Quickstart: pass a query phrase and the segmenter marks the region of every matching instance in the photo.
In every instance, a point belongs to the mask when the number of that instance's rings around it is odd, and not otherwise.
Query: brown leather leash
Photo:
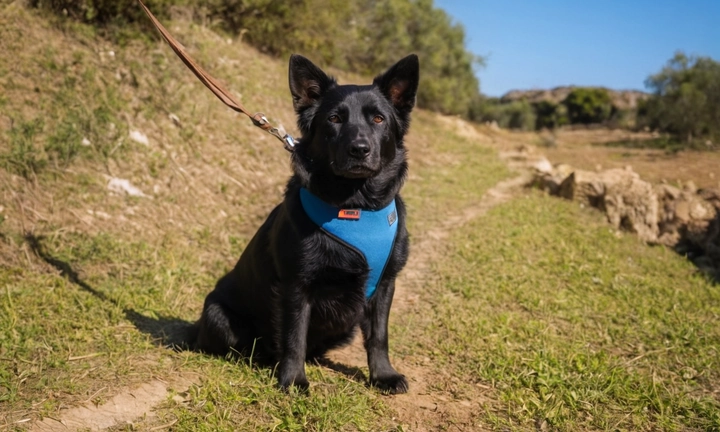
[[[295,141],[291,135],[287,134],[282,126],[276,127],[272,126],[263,113],[259,113],[252,114],[244,108],[244,106],[234,99],[230,93],[224,88],[189,56],[185,51],[181,44],[174,38],[143,3],[142,0],[138,0],[138,2],[162,36],[178,56],[206,87],[207,87],[224,103],[233,110],[245,114],[250,118],[254,125],[269,133],[275,137],[282,141],[285,149],[292,152],[295,146]]]

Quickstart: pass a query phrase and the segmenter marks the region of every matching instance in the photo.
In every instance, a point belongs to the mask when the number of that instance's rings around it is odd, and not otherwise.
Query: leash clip
[[[295,148],[296,143],[294,139],[291,135],[287,134],[283,137],[284,147],[288,152],[293,152]]]
[[[257,113],[251,117],[253,124],[274,136],[282,141],[285,149],[290,152],[294,151],[296,143],[293,137],[287,133],[282,125],[277,128],[272,126],[266,116],[262,113]]]

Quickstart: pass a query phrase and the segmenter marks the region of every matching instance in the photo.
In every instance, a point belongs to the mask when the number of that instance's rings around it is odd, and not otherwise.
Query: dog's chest
[[[397,220],[397,211],[394,200],[386,207],[378,210],[342,209],[327,204],[304,188],[300,192],[300,198],[304,211],[319,229],[325,234],[341,244],[341,248],[348,248],[350,253],[362,257],[362,264],[343,269],[350,274],[357,273],[358,268],[365,270],[360,273],[367,273],[367,278],[365,282],[365,295],[368,299],[373,295],[381,278],[391,254],[397,234],[398,225]]]

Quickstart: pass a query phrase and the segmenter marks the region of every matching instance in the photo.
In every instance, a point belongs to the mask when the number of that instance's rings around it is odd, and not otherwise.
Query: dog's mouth
[[[368,178],[374,175],[376,171],[367,166],[363,165],[352,165],[352,166],[339,170],[335,169],[335,174],[343,177],[350,178]]]

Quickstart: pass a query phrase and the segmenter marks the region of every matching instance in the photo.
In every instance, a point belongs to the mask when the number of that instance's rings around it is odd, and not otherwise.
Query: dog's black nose
[[[356,158],[361,159],[365,158],[370,152],[370,147],[367,142],[363,141],[359,141],[354,143],[350,145],[349,151],[350,155]]]

